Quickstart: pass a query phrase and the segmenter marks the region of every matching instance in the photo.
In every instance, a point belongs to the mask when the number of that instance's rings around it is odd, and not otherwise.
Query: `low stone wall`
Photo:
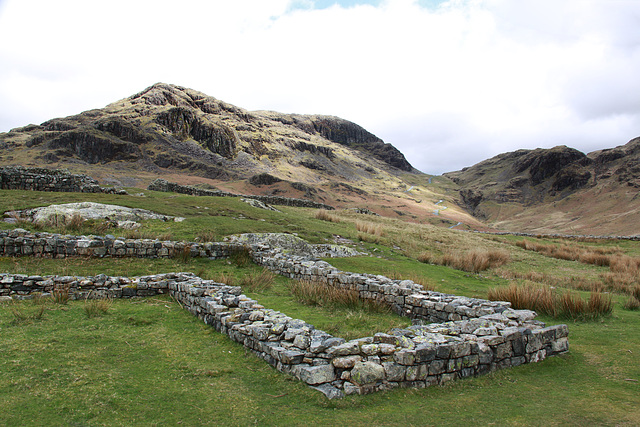
[[[254,260],[272,271],[290,278],[324,283],[330,286],[336,286],[357,291],[361,299],[369,299],[388,303],[397,314],[426,322],[438,322],[464,320],[502,312],[509,308],[511,304],[504,302],[483,300],[446,294],[424,290],[422,286],[410,280],[393,280],[384,276],[346,272],[338,270],[327,262],[311,260],[301,257],[258,251],[254,253]]]
[[[567,325],[547,327],[533,319],[531,312],[506,309],[501,314],[487,315],[471,320],[413,326],[350,341],[335,337],[304,322],[267,308],[242,294],[241,288],[202,279],[190,273],[170,273],[132,278],[100,275],[93,277],[0,275],[0,290],[22,295],[35,291],[47,293],[66,287],[74,299],[85,298],[150,296],[168,292],[190,312],[250,350],[280,371],[293,375],[331,398],[339,398],[346,394],[360,394],[400,387],[422,387],[446,383],[455,379],[485,374],[498,369],[535,362],[568,350]]]
[[[311,245],[307,248],[295,238],[260,239],[258,234],[238,238],[235,243],[209,243],[203,244],[53,235],[44,233],[30,234],[21,229],[0,233],[0,254],[66,257],[72,255],[162,257],[188,250],[191,255],[224,258],[236,247],[247,247],[237,242],[253,242],[249,247],[256,262],[287,277],[317,281],[329,285],[358,290],[360,297],[387,302],[397,313],[414,318],[414,326],[349,341],[333,336],[302,321],[267,308],[242,294],[241,288],[201,279],[190,273],[174,273],[134,278],[100,276],[90,277],[49,277],[0,274],[0,298],[23,297],[34,291],[48,293],[65,286],[75,298],[148,296],[168,292],[194,315],[252,351],[279,370],[293,375],[331,398],[341,397],[345,394],[366,393],[398,387],[424,387],[435,384],[443,384],[454,379],[484,374],[494,370],[538,361],[568,350],[567,325],[547,327],[535,319],[536,313],[526,310],[512,310],[509,303],[488,301],[427,291],[412,281],[400,281],[381,276],[342,272],[323,260],[314,259],[313,255],[345,255],[350,253],[328,245]],[[303,257],[290,253],[291,248],[301,248],[308,254]],[[289,249],[270,245],[289,240]]]
[[[218,190],[211,190],[201,189],[191,186],[186,186],[169,182],[163,179],[156,179],[148,186],[148,190],[166,192],[172,192],[191,195],[200,196],[233,197],[239,197],[258,200],[264,203],[268,204],[288,206],[312,208],[330,210],[335,209],[331,206],[305,199],[292,198],[277,196],[251,195],[243,195],[226,192]]]
[[[0,255],[7,256],[31,256],[53,258],[64,258],[70,256],[82,256],[99,257],[110,256],[114,257],[169,258],[184,254],[186,250],[190,257],[206,257],[212,259],[228,258],[233,249],[243,249],[242,245],[221,242],[221,243],[212,242],[204,243],[164,241],[145,239],[128,239],[111,236],[102,237],[98,236],[76,236],[45,233],[30,233],[20,228],[8,231],[0,231]]]
[[[117,190],[114,188],[107,188],[99,186],[98,182],[89,176],[80,174],[72,174],[68,171],[64,170],[54,170],[43,168],[27,168],[19,166],[6,166],[0,168],[0,189],[66,192],[101,193],[118,194],[127,194],[122,190]]]

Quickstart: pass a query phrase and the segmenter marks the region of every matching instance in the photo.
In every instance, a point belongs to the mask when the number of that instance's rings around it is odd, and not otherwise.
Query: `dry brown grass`
[[[539,286],[529,282],[521,285],[512,284],[505,288],[495,288],[488,291],[488,299],[506,301],[511,302],[513,308],[534,310],[539,313],[559,318],[584,319],[591,319],[612,314],[613,304],[611,296],[598,292],[592,292],[588,300],[582,299],[578,294],[571,292],[556,293],[550,287]]]
[[[632,296],[628,298],[628,300],[623,304],[623,308],[624,308],[631,311],[635,311],[640,309],[640,300]]]
[[[113,302],[110,298],[94,299],[90,299],[86,298],[84,306],[84,312],[88,318],[94,317],[106,314],[111,307]]]
[[[230,286],[234,286],[235,280],[235,276],[232,276],[234,275],[223,272],[219,272],[214,276],[212,280],[218,283],[222,283],[227,285]]]
[[[518,272],[509,270],[502,269],[496,272],[501,278],[508,279],[524,280],[551,286],[558,286],[571,289],[593,292],[611,291],[615,289],[599,280],[592,279],[582,276],[560,276],[552,274],[535,271]]]
[[[54,303],[59,304],[67,304],[70,298],[70,284],[57,284],[54,288],[52,292],[52,298]]]
[[[396,271],[391,271],[393,272],[385,273],[386,277],[387,277],[393,280],[410,280],[417,284],[422,285],[423,289],[431,291],[435,291],[435,284],[428,278],[415,274],[407,276],[400,273]]]
[[[337,216],[324,209],[321,209],[316,212],[315,217],[317,219],[330,222],[336,223],[340,223],[341,221]]]
[[[292,293],[298,301],[306,305],[328,307],[338,307],[350,309],[356,309],[363,308],[370,311],[379,312],[390,312],[390,308],[387,304],[377,301],[360,299],[358,291],[317,281],[305,280],[295,280],[290,285],[290,289]]]
[[[499,267],[509,262],[510,258],[509,254],[503,250],[493,250],[480,249],[476,250],[471,250],[464,252],[447,252],[441,259],[437,258],[430,262],[447,266],[464,271],[472,272],[476,273],[487,270],[491,268]]]
[[[524,239],[521,241],[516,242],[516,246],[526,250],[534,251],[553,258],[565,260],[578,261],[587,264],[602,266],[609,266],[615,258],[623,256],[620,248],[616,247],[612,248],[598,247],[593,247],[581,245],[571,245],[563,244],[559,245],[551,244],[544,244]]]
[[[386,234],[386,232],[383,225],[369,222],[365,222],[357,221],[355,225],[357,230],[357,231],[369,234],[380,237],[384,237]]]
[[[275,280],[276,274],[265,268],[264,268],[258,273],[248,274],[241,279],[239,284],[242,288],[251,292],[260,292],[271,288]]]

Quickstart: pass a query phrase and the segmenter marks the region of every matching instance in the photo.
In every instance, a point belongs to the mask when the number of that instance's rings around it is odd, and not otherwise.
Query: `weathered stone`
[[[335,380],[335,371],[333,365],[309,366],[303,366],[299,365],[295,371],[298,377],[304,382],[308,384],[315,385],[323,383],[327,383]]]
[[[416,353],[414,350],[402,349],[403,350],[396,351],[393,356],[395,361],[399,364],[407,366],[410,365],[414,365],[416,362]]]
[[[343,391],[339,389],[328,383],[325,383],[318,386],[311,387],[317,390],[324,394],[327,398],[332,399],[340,399],[344,397]]]
[[[370,384],[384,379],[385,375],[384,369],[381,365],[374,363],[366,361],[367,362],[357,362],[354,366],[351,371],[351,380],[356,383],[360,385]]]
[[[385,371],[385,376],[388,381],[399,382],[404,381],[405,377],[405,373],[406,371],[405,366],[398,364],[394,362],[384,362],[382,365]]]
[[[343,369],[350,369],[354,367],[356,363],[362,361],[362,357],[357,355],[353,356],[341,357],[333,358],[332,363],[336,368]]]

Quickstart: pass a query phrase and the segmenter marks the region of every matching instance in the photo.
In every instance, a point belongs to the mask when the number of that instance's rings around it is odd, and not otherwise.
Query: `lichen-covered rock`
[[[385,371],[382,365],[367,361],[363,362],[356,362],[351,372],[351,381],[356,383],[360,385],[364,385],[374,383],[383,380],[385,377]]]

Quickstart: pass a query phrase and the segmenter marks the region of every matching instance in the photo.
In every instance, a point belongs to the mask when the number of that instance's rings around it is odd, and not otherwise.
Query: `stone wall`
[[[72,174],[68,171],[64,170],[54,170],[43,168],[26,168],[19,166],[5,166],[0,168],[0,189],[66,192],[103,193],[116,194],[126,194],[126,192],[112,188],[101,187],[96,180],[88,176],[80,174]]]
[[[172,192],[200,196],[233,197],[239,197],[258,200],[267,204],[311,208],[330,210],[335,209],[331,206],[305,199],[283,197],[279,196],[251,195],[242,195],[216,190],[211,190],[201,189],[191,186],[185,186],[169,182],[163,179],[156,179],[148,186],[148,190],[166,192]]]
[[[188,310],[208,324],[243,345],[280,371],[293,375],[331,398],[357,393],[361,394],[398,387],[423,387],[490,372],[497,369],[535,362],[568,350],[567,325],[547,326],[535,319],[536,313],[526,310],[512,310],[509,303],[481,300],[427,291],[411,281],[399,281],[380,276],[343,272],[324,261],[314,259],[313,255],[344,255],[349,252],[326,245],[313,245],[305,250],[309,255],[302,257],[289,252],[302,244],[295,239],[290,239],[289,249],[271,245],[284,239],[261,239],[252,234],[236,240],[251,242],[250,249],[256,262],[285,276],[322,282],[327,286],[339,286],[358,290],[360,296],[387,302],[399,313],[414,318],[414,326],[349,341],[335,337],[304,322],[267,308],[242,294],[241,288],[202,279],[190,273],[173,273],[133,278],[100,276],[96,277],[0,275],[0,299],[19,298],[34,292],[52,293],[56,288],[66,287],[75,298],[148,296],[168,292]],[[30,255],[63,257],[72,255],[162,257],[188,250],[191,255],[218,258],[226,257],[234,247],[246,247],[238,243],[195,243],[125,240],[97,237],[51,235],[46,233],[30,234],[21,229],[0,233],[0,253],[4,255]]]

